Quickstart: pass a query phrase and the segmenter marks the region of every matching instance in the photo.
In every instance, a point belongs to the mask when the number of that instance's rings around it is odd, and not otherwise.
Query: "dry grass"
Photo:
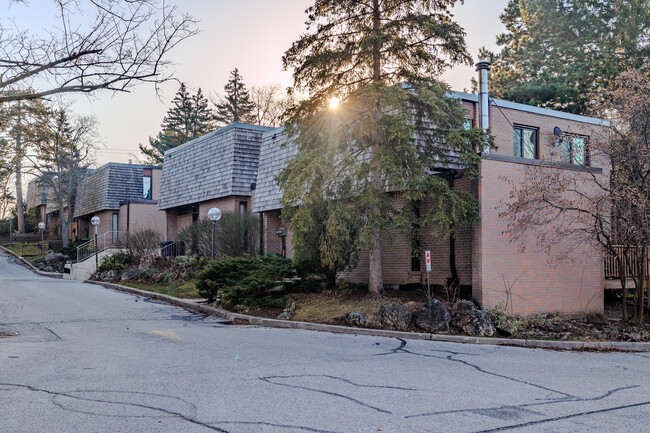
[[[423,295],[418,292],[388,292],[384,297],[376,299],[368,298],[365,294],[357,293],[352,294],[348,293],[337,294],[325,293],[305,293],[288,295],[296,301],[297,307],[293,320],[300,321],[333,324],[340,324],[342,316],[351,311],[359,311],[372,321],[376,320],[377,314],[381,305],[388,303],[410,303],[411,308],[418,309],[424,301]]]
[[[148,283],[128,281],[126,282],[122,282],[119,284],[131,287],[152,292],[159,293],[183,299],[199,299],[200,296],[195,286],[193,281],[172,283],[166,285],[161,283]]]
[[[42,258],[42,251],[40,243],[35,243],[25,244],[17,243],[9,244],[7,243],[2,245],[11,250],[17,254],[21,256],[27,260],[32,263],[36,260]]]

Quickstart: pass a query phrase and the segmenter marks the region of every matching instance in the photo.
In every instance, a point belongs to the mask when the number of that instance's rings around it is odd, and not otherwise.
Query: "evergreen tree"
[[[230,74],[230,78],[224,87],[225,95],[219,102],[215,104],[216,112],[216,120],[222,125],[227,125],[231,123],[242,122],[250,122],[254,120],[254,113],[255,105],[251,99],[250,95],[243,82],[243,79],[236,67]]]
[[[464,108],[456,101],[445,96],[449,88],[433,78],[452,65],[471,61],[466,49],[463,30],[453,21],[449,10],[457,0],[371,0],[364,2],[353,0],[318,0],[307,11],[310,31],[293,44],[283,58],[285,68],[294,68],[294,91],[308,93],[309,98],[294,105],[288,111],[287,135],[298,148],[297,156],[285,167],[278,179],[283,191],[283,218],[291,223],[296,249],[314,244],[305,234],[321,231],[319,246],[321,264],[334,269],[352,249],[369,250],[369,295],[380,296],[383,290],[381,266],[381,241],[392,227],[402,228],[406,234],[416,223],[440,241],[453,234],[453,222],[464,223],[477,220],[477,202],[472,195],[452,190],[445,179],[431,174],[437,168],[443,170],[451,165],[467,169],[464,175],[473,176],[480,159],[477,154],[489,140],[482,131],[474,129],[467,131],[462,128]],[[415,206],[393,206],[403,201],[416,203],[423,201],[432,204],[420,212],[409,211]],[[327,109],[336,106],[334,97],[341,101],[337,109]]]
[[[493,63],[491,74],[491,92],[494,96],[513,101],[580,114],[584,114],[601,105],[604,92],[612,87],[617,76],[628,68],[635,68],[645,73],[650,73],[650,0],[510,0],[501,18],[506,27],[507,31],[497,37],[497,44],[503,48],[496,54],[483,49],[479,55]]]
[[[162,129],[155,138],[149,136],[149,147],[140,144],[140,149],[145,155],[148,162],[154,164],[162,164],[165,151],[180,145],[209,132],[214,129],[214,114],[208,105],[208,101],[203,94],[200,87],[195,95],[190,95],[184,83],[179,89],[172,101],[172,106],[168,111],[161,124]]]

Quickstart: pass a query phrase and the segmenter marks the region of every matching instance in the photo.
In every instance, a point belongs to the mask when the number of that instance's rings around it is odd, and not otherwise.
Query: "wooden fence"
[[[639,275],[639,259],[642,251],[640,247],[632,247],[614,246],[617,255],[624,258],[623,262],[625,273],[624,271],[625,278],[631,278],[632,275]],[[613,254],[609,253],[605,257],[604,263],[605,267],[605,279],[618,279],[620,276],[618,262]],[[645,263],[646,278],[650,278],[650,260]],[[650,247],[648,247],[648,257],[650,258]]]

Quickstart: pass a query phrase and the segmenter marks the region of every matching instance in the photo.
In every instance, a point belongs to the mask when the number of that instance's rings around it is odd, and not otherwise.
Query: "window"
[[[463,129],[465,130],[469,130],[473,128],[473,119],[471,118],[464,118],[463,121]]]
[[[142,198],[145,199],[152,199],[152,170],[150,169],[144,169],[143,172],[143,193]]]
[[[538,134],[537,128],[515,125],[513,129],[513,146],[514,156],[532,159],[537,158],[538,154],[537,138]]]
[[[588,144],[588,138],[589,137],[571,134],[565,134],[563,137],[561,147],[561,161],[566,164],[583,165],[589,165]]]
[[[112,230],[113,232],[112,237],[112,241],[115,245],[118,241],[118,227],[119,229],[118,218],[119,218],[118,213],[113,213],[112,216]]]

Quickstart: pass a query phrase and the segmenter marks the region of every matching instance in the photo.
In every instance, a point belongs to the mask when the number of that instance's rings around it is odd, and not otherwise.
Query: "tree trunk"
[[[25,233],[24,203],[22,189],[22,157],[19,153],[16,158],[15,175],[16,198],[17,218],[17,233]],[[18,144],[17,147],[21,147]]]
[[[636,323],[641,323],[643,312],[643,294],[646,287],[646,282],[647,278],[646,271],[647,249],[643,247],[640,247],[641,251],[636,253],[636,260],[638,268],[638,276],[635,280],[634,310],[633,319]]]
[[[19,101],[18,106],[18,116],[16,129],[15,148],[15,176],[16,198],[17,222],[18,226],[17,229],[17,233],[25,233],[25,223],[23,206],[22,183],[22,151],[23,153],[22,144],[22,134],[21,130],[22,126],[22,121],[21,104]]]
[[[60,226],[61,232],[60,234],[63,246],[68,246],[69,242],[68,241],[68,232],[67,219],[65,215],[65,211],[64,202],[62,195],[60,192],[58,200],[59,208]]]
[[[626,322],[629,320],[627,308],[627,277],[625,271],[625,261],[617,253],[616,260],[618,265],[620,282],[621,282],[622,294],[622,303],[623,321]],[[622,254],[626,254],[625,250]]]
[[[374,232],[372,235],[372,245],[369,252],[369,284],[368,289],[370,297],[381,297],[383,293],[383,279],[381,261],[381,251],[380,234],[378,228],[373,228]],[[381,194],[382,190],[380,167],[377,158],[381,144],[381,138],[379,133],[376,128],[372,135],[372,155],[373,159],[372,176],[372,183],[374,190]],[[381,65],[380,44],[376,39],[373,45],[373,83],[381,83]],[[375,34],[379,33],[381,23],[380,19],[379,0],[373,0],[373,31]],[[375,127],[378,128],[381,118],[381,114],[379,110],[379,101],[377,101],[373,115],[375,122]],[[379,209],[375,208],[373,212],[377,213]]]
[[[648,249],[645,245],[642,247],[641,260],[641,266],[642,264],[641,272],[643,276],[640,282],[639,290],[637,290],[637,296],[635,306],[637,310],[636,313],[636,321],[641,324],[643,320],[644,304],[644,296],[646,289],[648,285],[648,276],[646,271],[646,267],[648,262]]]

